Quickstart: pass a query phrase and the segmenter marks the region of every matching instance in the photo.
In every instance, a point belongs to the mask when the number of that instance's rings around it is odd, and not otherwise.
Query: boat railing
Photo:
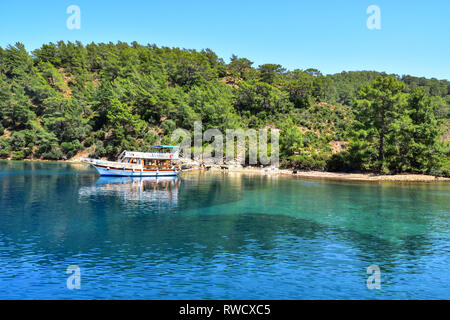
[[[179,157],[179,152],[178,150],[171,153],[156,153],[136,152],[124,151],[119,158],[119,161],[123,161],[123,159],[128,158],[149,159],[173,160],[177,160]]]
[[[124,151],[119,155],[118,160],[119,162],[123,162],[125,155],[127,151]]]
[[[81,158],[80,161],[86,163],[110,167],[132,169],[137,169],[141,168],[141,165],[134,163],[135,164],[131,163],[118,162],[103,160],[88,158]]]

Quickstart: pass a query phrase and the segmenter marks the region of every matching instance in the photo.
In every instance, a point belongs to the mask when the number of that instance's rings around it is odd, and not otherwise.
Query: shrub
[[[105,132],[102,130],[98,130],[98,131],[94,133],[94,137],[98,140],[104,140],[105,138]]]
[[[327,171],[338,172],[346,172],[350,170],[350,167],[348,154],[347,150],[342,152],[338,153],[331,156],[331,157],[327,162],[326,167]]]
[[[12,150],[16,151],[20,151],[24,148],[26,147],[25,134],[24,136],[23,131],[19,131],[17,132],[13,132],[13,133],[10,138],[10,143]]]
[[[93,145],[95,141],[95,138],[93,137],[88,137],[83,143],[84,147],[88,148],[89,147]]]
[[[71,158],[72,157],[79,151],[83,149],[82,145],[81,144],[78,140],[75,140],[71,142],[64,142],[61,144],[61,148],[63,153],[67,158]]]
[[[169,120],[166,120],[161,123],[161,127],[164,131],[164,134],[168,135],[176,129],[176,124],[173,120],[167,119]]]
[[[0,158],[8,158],[11,152],[11,149],[7,138],[0,138]]]
[[[303,170],[324,170],[326,166],[326,156],[322,154],[304,155],[305,154],[301,155],[297,155],[291,156],[288,159],[289,166],[294,167],[292,168]]]
[[[24,152],[22,151],[14,151],[12,154],[12,160],[21,160],[25,158]]]
[[[104,147],[104,145],[102,141],[97,141],[95,145],[95,151],[89,156],[96,158],[101,158],[105,156],[106,156],[106,151]]]
[[[116,157],[118,152],[118,148],[111,144],[108,144],[105,149],[106,155],[108,158],[109,159],[114,160]],[[132,150],[135,148],[126,148],[124,150]]]
[[[58,160],[62,159],[64,155],[63,154],[62,152],[57,146],[53,145],[48,151],[42,154],[42,156],[44,159],[53,160]]]

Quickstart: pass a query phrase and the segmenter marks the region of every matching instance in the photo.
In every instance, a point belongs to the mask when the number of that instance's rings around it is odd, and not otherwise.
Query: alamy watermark
[[[367,8],[366,13],[370,15],[366,21],[366,25],[369,30],[381,30],[381,11],[378,5],[371,5]]]
[[[381,269],[376,265],[370,265],[367,269],[366,273],[371,275],[366,279],[366,285],[369,290],[377,289],[381,289]]]
[[[81,289],[81,269],[76,265],[72,265],[67,268],[66,273],[71,275],[67,278],[66,285],[69,290],[77,289]]]
[[[81,10],[79,6],[75,5],[71,5],[67,7],[66,12],[66,13],[71,15],[66,19],[66,25],[69,30],[80,29],[81,29]]]
[[[381,30],[381,11],[379,6],[375,5],[369,5],[366,10],[366,14],[370,15],[366,21],[366,25],[369,30]],[[66,13],[71,15],[66,19],[66,25],[69,30],[81,29],[81,8],[77,5],[71,5],[66,8]]]
[[[275,129],[226,129],[224,133],[218,129],[214,128],[203,130],[201,121],[194,122],[194,130],[193,134],[185,129],[176,129],[172,134],[171,138],[173,142],[180,145],[180,152],[183,158],[193,159],[197,161],[206,161],[217,164],[236,162],[242,165],[271,165],[278,168],[279,162],[279,130]]]

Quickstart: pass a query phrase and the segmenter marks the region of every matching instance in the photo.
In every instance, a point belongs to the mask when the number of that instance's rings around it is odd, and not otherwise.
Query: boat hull
[[[142,170],[138,169],[132,170],[134,169],[127,169],[113,168],[99,165],[91,164],[98,172],[102,176],[110,176],[133,177],[160,177],[177,176],[180,171],[175,169],[173,170],[148,170],[144,169]]]

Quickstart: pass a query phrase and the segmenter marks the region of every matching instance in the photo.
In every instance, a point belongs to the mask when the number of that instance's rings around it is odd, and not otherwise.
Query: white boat
[[[88,158],[81,158],[81,161],[90,164],[98,171],[101,176],[115,176],[138,177],[156,177],[177,176],[181,169],[179,158],[179,147],[170,145],[155,145],[151,147],[163,151],[161,152],[145,152],[123,151],[119,156],[117,161],[111,161]]]

